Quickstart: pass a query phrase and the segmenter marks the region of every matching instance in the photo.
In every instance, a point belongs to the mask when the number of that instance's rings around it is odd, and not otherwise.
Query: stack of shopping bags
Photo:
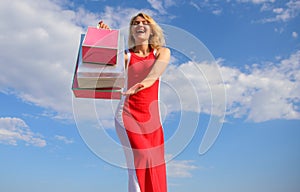
[[[81,98],[113,99],[121,99],[121,91],[124,86],[125,79],[124,54],[124,39],[121,35],[119,30],[111,30],[99,29],[95,27],[88,27],[86,34],[81,35],[80,43],[75,70],[73,81],[72,89],[75,96]]]

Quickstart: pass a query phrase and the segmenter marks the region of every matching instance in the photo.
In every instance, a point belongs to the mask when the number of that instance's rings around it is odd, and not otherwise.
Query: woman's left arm
[[[140,91],[153,85],[158,78],[162,75],[166,68],[170,60],[170,51],[169,49],[165,47],[162,47],[157,50],[156,59],[156,60],[152,68],[146,78],[141,82],[136,84],[130,88],[124,93],[122,94],[126,95],[129,95],[134,94]]]

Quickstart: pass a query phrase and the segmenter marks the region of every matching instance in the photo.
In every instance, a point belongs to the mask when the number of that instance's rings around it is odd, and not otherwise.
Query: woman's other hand
[[[130,88],[125,92],[121,93],[126,96],[128,95],[132,95],[136,93],[141,90],[144,86],[142,83],[138,83],[136,84]]]

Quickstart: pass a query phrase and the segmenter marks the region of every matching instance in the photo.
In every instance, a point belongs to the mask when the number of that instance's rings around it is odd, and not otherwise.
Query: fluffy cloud
[[[296,39],[297,37],[298,39],[298,33],[296,32],[292,32],[292,37]]]
[[[79,38],[82,29],[74,24],[76,17],[75,11],[65,10],[50,1],[24,1],[18,0],[14,1],[4,0],[0,2],[0,10],[1,14],[0,23],[1,33],[0,31],[1,46],[0,57],[1,59],[0,66],[3,72],[0,78],[0,91],[3,92],[16,95],[25,101],[47,109],[63,114],[72,110],[71,99],[71,91],[70,91],[72,75]]]
[[[18,141],[26,142],[24,143],[27,145],[31,145],[39,147],[43,147],[46,146],[46,141],[43,139],[41,135],[32,132],[26,123],[21,119],[17,118],[5,117],[1,117],[0,120],[0,143],[2,143],[10,145],[18,145]]]
[[[159,13],[164,14],[166,14],[167,13],[164,7],[163,6],[163,1],[153,0],[147,0],[155,10],[159,11]]]
[[[0,4],[0,9],[2,16],[0,20],[0,37],[2,44],[0,54],[0,66],[4,71],[0,78],[0,91],[9,94],[14,94],[25,101],[41,107],[49,112],[45,113],[64,119],[69,118],[73,115],[72,96],[71,88],[72,78],[79,40],[79,35],[85,30],[80,26],[94,25],[100,18],[104,20],[114,28],[127,26],[130,17],[140,11],[132,8],[106,7],[103,13],[97,15],[80,8],[75,11],[67,9],[48,0],[42,2],[17,0],[13,1],[3,0]],[[299,119],[299,111],[297,105],[299,98],[299,51],[286,58],[259,68],[263,63],[251,66],[247,72],[231,67],[223,66],[221,60],[217,67],[208,63],[201,63],[187,62],[180,65],[170,65],[163,78],[163,85],[165,89],[161,96],[167,113],[182,110],[201,112],[209,114],[220,115],[224,110],[224,95],[222,91],[225,87],[227,91],[227,115],[237,118],[242,117],[257,122],[273,119]],[[112,106],[111,102],[103,102],[97,101],[97,113],[106,119],[103,124],[108,125],[111,120],[113,110],[102,111]],[[214,80],[215,70],[219,70],[223,75],[224,82]],[[79,101],[81,108],[88,119],[90,109],[84,109],[84,101]],[[149,10],[141,10],[153,15],[159,16],[159,14]],[[290,1],[290,5],[299,5],[294,1]],[[212,106],[220,110],[211,111]],[[211,93],[214,93],[213,104],[211,102],[212,97]],[[285,11],[277,10],[278,14]],[[195,104],[195,98],[199,105]]]
[[[202,113],[212,114],[211,109],[214,105],[222,107],[222,103],[224,95],[218,93],[216,99],[212,104],[211,97],[212,92],[221,93],[224,85],[227,97],[226,102],[227,109],[226,116],[237,118],[245,118],[250,121],[259,122],[275,119],[300,119],[299,100],[300,102],[300,51],[297,51],[288,58],[279,60],[275,63],[270,62],[266,63],[254,64],[247,67],[246,72],[240,70],[232,67],[222,66],[222,62],[219,62],[220,67],[218,69],[213,65],[206,63],[196,63],[190,62],[182,64],[178,67],[173,66],[169,67],[164,77],[164,81],[175,88],[177,92],[169,93],[165,87],[166,93],[162,93],[162,99],[170,111],[177,111],[181,110],[199,112],[195,104],[195,100],[190,99],[196,94],[200,103]],[[223,77],[223,82],[216,81],[212,78],[215,70],[220,70]],[[223,108],[219,108],[214,115],[219,115]],[[184,76],[181,74],[188,74],[188,76]],[[173,104],[180,102],[180,105]],[[188,81],[195,82],[190,84]],[[201,69],[197,71],[196,68]]]
[[[161,1],[157,0],[147,0],[148,2],[151,6],[151,7],[157,11],[158,11],[158,13],[163,15],[167,15],[168,13],[166,9],[169,7],[176,5],[177,2],[173,1],[175,0],[165,0]]]
[[[124,28],[128,27],[131,17],[135,15],[140,12],[144,12],[148,14],[153,16],[157,15],[156,13],[151,10],[147,9],[138,9],[132,8],[116,7],[112,7],[106,6],[104,12],[102,13],[100,13],[99,18],[108,24],[112,28]],[[117,12],[119,14],[114,14]]]
[[[66,144],[70,144],[74,143],[74,140],[73,139],[69,139],[64,136],[59,135],[55,135],[55,138],[56,140],[64,142]]]
[[[194,165],[193,166],[193,161],[185,160],[173,160],[168,163],[167,164],[167,173],[169,177],[184,178],[188,177],[192,177],[192,171],[198,169],[198,167]]]
[[[194,161],[190,160],[172,160],[168,162],[167,163],[167,173],[168,177],[179,178],[187,178],[192,177],[192,171],[199,169],[200,168],[195,165],[194,166]],[[166,155],[166,159],[170,158],[173,156],[170,154],[168,155]]]
[[[198,11],[200,11],[209,10],[212,14],[217,15],[218,15],[222,14],[223,10],[223,8],[221,4],[217,1],[191,1],[188,3]]]
[[[237,0],[237,2],[248,3],[260,4],[264,3],[268,3],[269,2],[273,3],[276,1],[274,0]]]
[[[262,68],[258,65],[251,65],[248,72],[244,73],[236,69],[232,69],[227,67],[222,67],[222,73],[224,76],[224,81],[227,88],[227,92],[228,96],[227,101],[227,105],[229,109],[229,113],[235,117],[246,116],[248,120],[252,120],[258,122],[274,119],[299,119],[300,117],[299,108],[300,94],[300,51],[297,51],[288,58],[280,60],[275,63],[271,63],[265,64]]]
[[[266,23],[269,22],[276,22],[278,21],[285,22],[289,21],[294,18],[298,16],[300,12],[300,1],[295,0],[291,0],[289,1],[280,7],[273,8],[273,6],[264,5],[261,10],[270,12],[275,16],[268,18],[263,19],[262,22]]]
[[[71,86],[74,68],[79,42],[80,34],[84,32],[86,26],[95,25],[101,19],[110,24],[112,28],[117,28],[127,26],[129,18],[134,14],[142,10],[132,9],[127,9],[106,7],[104,13],[98,15],[86,11],[82,8],[77,8],[76,11],[65,8],[66,2],[54,1],[46,0],[42,2],[37,2],[33,0],[24,1],[20,0],[11,1],[7,0],[0,1],[0,10],[1,14],[0,23],[0,36],[1,44],[0,59],[0,66],[4,71],[0,78],[0,92],[15,95],[25,101],[34,104],[47,110],[47,114],[59,119],[72,118],[72,97]],[[151,13],[150,9],[142,11]],[[68,6],[72,6],[71,2]],[[119,14],[115,14],[116,10]]]
[[[162,81],[163,82],[162,87],[161,99],[167,108],[170,114],[175,111],[181,111],[202,112],[204,113],[222,116],[222,113],[224,113],[225,99],[225,88],[222,79],[217,76],[218,72],[220,69],[218,65],[207,62],[200,63],[190,62],[192,61],[178,65],[170,65],[167,69],[163,76]],[[213,106],[214,106],[215,111],[211,111]]]

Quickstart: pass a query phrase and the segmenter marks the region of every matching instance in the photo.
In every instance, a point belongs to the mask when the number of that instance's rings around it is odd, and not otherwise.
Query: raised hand
[[[98,26],[97,24],[97,28],[102,29],[106,29],[110,30],[110,27],[102,21],[99,21]]]

